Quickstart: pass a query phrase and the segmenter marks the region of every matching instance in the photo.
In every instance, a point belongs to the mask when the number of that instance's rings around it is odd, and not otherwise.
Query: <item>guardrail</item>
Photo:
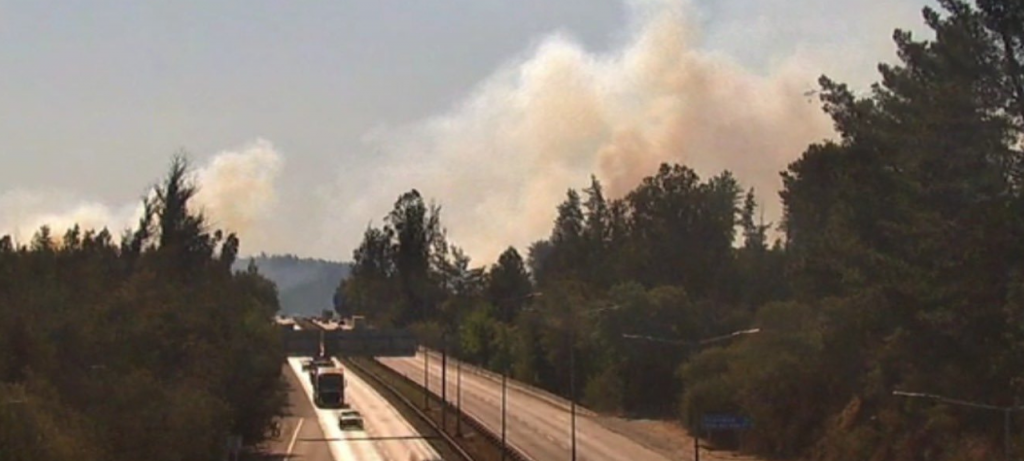
[[[492,432],[481,422],[467,413],[458,411],[448,402],[442,402],[439,396],[429,392],[417,382],[387,367],[374,358],[361,357],[363,358],[339,358],[349,368],[357,371],[394,396],[442,437],[445,443],[459,456],[470,461],[489,461],[498,457],[514,461],[535,461],[510,444],[503,447],[499,436]],[[494,456],[473,456],[437,421],[411,401],[409,397],[377,373],[386,373],[391,380],[396,380],[427,395],[436,409],[444,405],[448,412],[458,418],[472,430],[482,437],[487,445],[491,447]],[[321,325],[308,321],[297,320],[304,329],[322,329]],[[372,371],[358,361],[371,360],[379,372]]]
[[[571,407],[571,401],[548,391],[514,380],[510,377],[507,382],[509,387],[531,395],[547,402],[566,411],[570,411]],[[485,377],[496,382],[500,382],[502,378],[501,374],[483,368],[460,360],[463,372],[468,370],[470,373]],[[576,403],[576,415],[596,416],[595,412]],[[421,347],[420,352],[426,350],[431,357],[440,360],[442,354],[434,350]],[[453,361],[458,360],[449,355],[447,361]]]
[[[425,391],[424,387],[408,377],[389,368],[373,358],[378,369],[387,374],[387,378],[379,376],[374,372],[369,371],[355,360],[347,360],[366,374],[399,397],[405,405],[410,407],[444,437],[447,442],[459,448],[466,456],[470,456],[465,448],[451,434],[448,427],[442,428],[436,416],[431,416],[424,412],[406,396],[386,381],[395,380],[402,382],[407,387],[418,389],[420,393]],[[491,456],[482,456],[470,457],[466,459],[499,459],[503,449],[500,437],[489,429],[479,420],[465,412],[460,412],[450,403],[441,401],[440,397],[432,393],[428,393],[428,398],[434,408],[439,408],[443,404],[452,417],[449,421],[448,426],[456,424],[455,418],[461,418],[462,423],[481,437],[486,445],[490,446]],[[505,454],[504,459],[516,461],[532,461],[534,460],[508,443],[504,448]]]
[[[349,359],[343,359],[344,363],[351,369],[358,370],[364,376],[368,377],[378,385],[386,390],[397,398],[408,408],[418,415],[417,416],[428,423],[460,457],[468,461],[473,461],[474,459],[463,447],[441,428],[425,413],[421,410],[393,386],[375,373],[369,371],[357,361]]]

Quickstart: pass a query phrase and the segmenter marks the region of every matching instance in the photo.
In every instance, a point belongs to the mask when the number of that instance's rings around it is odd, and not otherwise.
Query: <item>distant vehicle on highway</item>
[[[340,408],[345,407],[344,392],[345,383],[344,372],[341,368],[323,368],[315,367],[310,370],[311,381],[313,385],[314,395],[314,402],[318,407],[327,408]]]
[[[360,413],[353,409],[344,409],[339,412],[339,425],[341,429],[356,429],[363,430],[363,420]]]

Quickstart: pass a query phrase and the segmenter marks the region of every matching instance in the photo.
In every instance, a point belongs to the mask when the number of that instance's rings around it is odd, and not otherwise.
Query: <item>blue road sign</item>
[[[729,430],[748,429],[753,426],[753,422],[751,418],[744,416],[728,414],[707,414],[702,416],[701,423],[701,427],[706,430]]]

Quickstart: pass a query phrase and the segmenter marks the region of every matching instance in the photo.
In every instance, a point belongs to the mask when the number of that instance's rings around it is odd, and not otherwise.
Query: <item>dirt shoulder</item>
[[[694,459],[693,446],[693,440],[686,429],[676,422],[645,419],[639,419],[633,420],[608,416],[594,416],[593,420],[608,428],[640,443],[664,455],[670,459],[679,459],[690,460]],[[702,444],[700,456],[702,460],[713,461],[764,461],[760,458],[722,450],[712,450]]]

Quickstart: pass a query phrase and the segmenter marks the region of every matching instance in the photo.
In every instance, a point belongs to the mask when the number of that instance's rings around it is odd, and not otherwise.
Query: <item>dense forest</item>
[[[178,156],[164,181],[144,201],[144,213],[137,227],[124,233],[119,241],[107,230],[96,231],[73,228],[58,237],[44,226],[27,245],[16,245],[9,236],[0,239],[0,376],[0,458],[7,460],[223,460],[228,440],[233,436],[252,443],[262,440],[274,416],[283,411],[285,393],[280,374],[283,355],[272,319],[278,308],[275,286],[254,270],[231,272],[241,242],[232,234],[209,230],[204,217],[189,208],[196,190],[186,161]]]
[[[330,311],[332,307],[332,300],[339,280],[347,277],[349,267],[347,263],[311,258],[304,258],[289,254],[279,255],[260,254],[255,256],[237,259],[233,269],[237,271],[247,270],[251,264],[255,265],[261,275],[273,282],[277,287],[281,314],[300,316],[320,316],[325,310]]]
[[[878,66],[882,79],[863,95],[823,76],[819,96],[839,136],[809,146],[782,174],[784,215],[779,223],[762,223],[756,194],[727,172],[703,179],[685,165],[663,165],[623,197],[607,198],[596,178],[583,191],[569,190],[548,238],[533,244],[525,256],[511,247],[489,268],[471,268],[469,259],[446,238],[439,206],[427,203],[415,189],[401,196],[380,227],[369,227],[354,254],[353,274],[338,287],[337,310],[417,329],[425,342],[564,395],[574,394],[593,408],[624,415],[674,417],[691,426],[699,414],[724,412],[748,415],[755,425],[737,436],[719,435],[715,441],[769,456],[830,460],[932,460],[993,459],[1008,441],[1016,457],[1024,453],[1024,417],[1011,413],[1009,440],[1003,440],[1004,413],[893,394],[897,389],[1001,407],[1020,405],[1024,386],[1024,4],[1018,0],[940,0],[941,12],[926,7],[923,15],[935,38],[923,41],[899,29],[894,35],[900,63]],[[729,335],[758,328],[757,334]]]

